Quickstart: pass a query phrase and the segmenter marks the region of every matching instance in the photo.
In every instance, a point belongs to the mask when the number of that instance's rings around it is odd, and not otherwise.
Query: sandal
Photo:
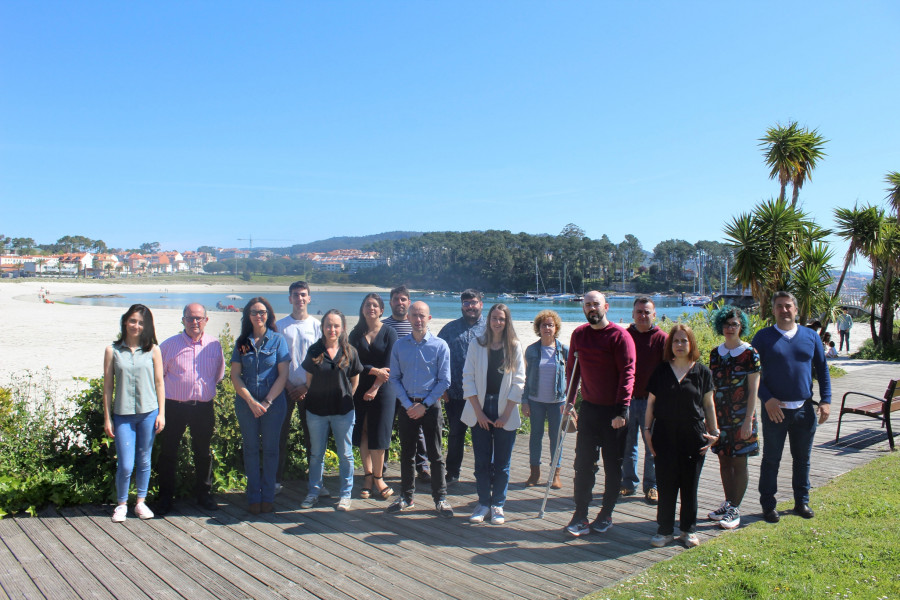
[[[394,490],[391,487],[387,486],[379,492],[377,492],[381,498],[381,499],[386,500],[395,494]],[[373,480],[383,480],[383,476],[378,477],[373,475]]]
[[[358,494],[361,499],[370,499],[372,490],[371,487],[363,487]],[[372,477],[372,473],[364,473],[364,477],[369,478],[367,477]]]

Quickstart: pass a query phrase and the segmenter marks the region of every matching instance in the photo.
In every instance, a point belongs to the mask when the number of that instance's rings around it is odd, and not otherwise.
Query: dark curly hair
[[[713,318],[713,326],[717,334],[723,335],[723,327],[725,322],[731,318],[735,318],[739,320],[741,325],[739,336],[746,334],[750,331],[750,323],[747,314],[739,308],[732,305],[725,305],[717,311]]]

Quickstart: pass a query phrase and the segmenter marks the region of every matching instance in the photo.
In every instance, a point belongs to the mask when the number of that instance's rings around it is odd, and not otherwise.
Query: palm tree
[[[759,140],[764,150],[765,163],[770,167],[770,179],[778,179],[780,186],[779,200],[786,200],[786,185],[791,182],[793,190],[791,206],[796,206],[800,190],[805,182],[811,179],[811,173],[820,158],[825,156],[823,148],[827,141],[816,130],[810,131],[806,128],[801,128],[796,121],[789,121],[787,126],[777,125],[768,129],[765,136]]]
[[[894,171],[888,173],[885,178],[886,182],[890,185],[887,189],[888,193],[886,198],[897,215],[898,219],[900,219],[900,172]]]

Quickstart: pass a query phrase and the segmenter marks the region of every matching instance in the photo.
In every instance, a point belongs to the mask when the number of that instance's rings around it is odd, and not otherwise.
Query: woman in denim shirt
[[[525,389],[522,401],[522,414],[530,418],[531,430],[529,447],[531,472],[525,486],[538,485],[541,476],[540,471],[544,425],[545,421],[549,421],[549,429],[551,461],[556,452],[557,436],[561,419],[561,408],[565,400],[565,366],[569,348],[557,340],[561,327],[561,319],[554,310],[542,310],[535,318],[533,325],[534,331],[541,339],[525,349],[526,373]],[[560,466],[557,462],[551,487],[555,489],[561,489]]]
[[[280,432],[286,412],[284,389],[288,375],[290,357],[286,341],[276,330],[275,315],[269,302],[263,296],[249,300],[243,311],[241,333],[236,341],[231,361],[231,377],[236,393],[235,410],[243,438],[243,456],[247,485],[246,491],[250,514],[272,512],[275,492],[275,475],[278,464]],[[262,463],[260,463],[260,449],[262,449]]]

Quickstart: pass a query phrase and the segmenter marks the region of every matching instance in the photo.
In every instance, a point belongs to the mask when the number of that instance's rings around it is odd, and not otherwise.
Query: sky
[[[827,138],[826,155],[800,193],[801,206],[824,227],[833,226],[833,209],[858,202],[884,205],[886,173],[900,169],[900,76],[900,2],[535,2],[531,1],[333,2],[18,2],[0,1],[0,234],[50,243],[65,235],[83,235],[125,249],[156,241],[165,249],[190,250],[201,246],[277,246],[397,230],[430,231],[504,230],[556,234],[573,222],[593,238],[636,235],[647,251],[664,239],[724,240],[723,228],[733,217],[778,194],[758,144],[768,127],[794,120]],[[837,267],[847,246],[834,237]]]

